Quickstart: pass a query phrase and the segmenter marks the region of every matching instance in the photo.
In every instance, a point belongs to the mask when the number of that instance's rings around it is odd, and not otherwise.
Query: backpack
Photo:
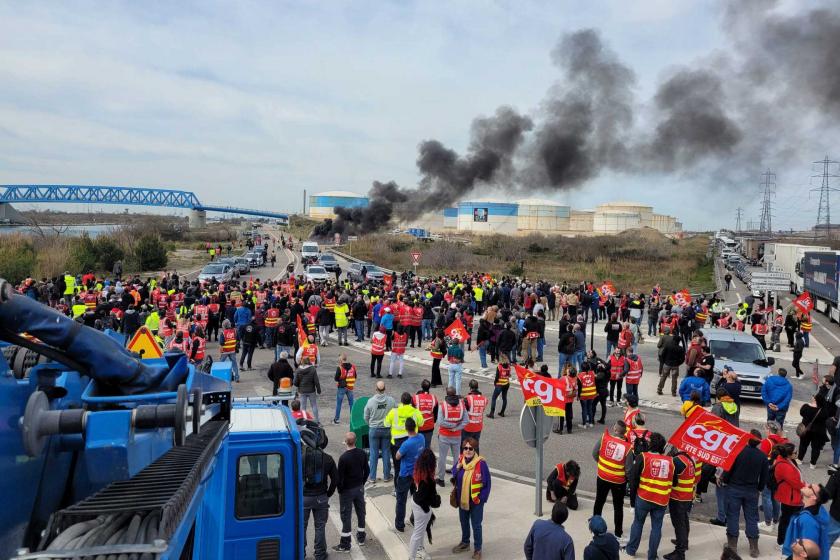
[[[324,479],[324,454],[321,449],[313,448],[308,446],[304,448],[303,461],[303,476],[305,484],[309,486],[316,486],[321,484]]]
[[[649,443],[646,438],[650,432],[647,429],[643,434],[635,439],[633,443],[633,449],[634,453],[638,455],[643,452],[647,452],[649,449]]]
[[[768,471],[767,486],[771,491],[774,495],[777,490],[779,486],[778,482],[775,476],[775,467],[777,463],[774,461],[769,467]]]

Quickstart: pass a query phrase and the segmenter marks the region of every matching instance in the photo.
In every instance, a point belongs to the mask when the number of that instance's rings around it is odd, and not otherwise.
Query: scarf
[[[459,467],[464,470],[459,499],[459,507],[463,510],[469,510],[471,501],[471,491],[476,468],[483,459],[480,455],[476,454],[471,462],[466,463],[463,454],[459,462]]]

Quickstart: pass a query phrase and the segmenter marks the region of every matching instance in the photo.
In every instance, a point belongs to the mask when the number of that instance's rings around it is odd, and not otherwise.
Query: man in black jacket
[[[740,510],[743,509],[746,523],[745,532],[749,541],[751,557],[758,557],[759,553],[758,548],[758,497],[765,488],[768,475],[768,463],[766,455],[758,447],[763,435],[757,430],[753,429],[750,433],[754,436],[749,441],[747,447],[739,453],[729,470],[724,472],[721,478],[722,482],[727,485],[726,496],[726,505],[727,539],[729,547],[736,551],[738,543]]]
[[[306,535],[310,514],[313,518],[315,527],[314,550],[316,560],[326,560],[327,556],[326,547],[326,533],[325,529],[329,513],[329,499],[335,492],[337,485],[337,471],[334,459],[321,449],[305,446],[303,457],[303,471],[304,485],[303,489],[304,509],[304,555],[305,557]]]
[[[365,543],[366,536],[365,525],[365,514],[366,516],[364,485],[369,475],[369,466],[367,456],[363,450],[356,447],[356,434],[348,431],[344,439],[346,450],[339,458],[337,472],[337,488],[339,493],[340,513],[342,524],[340,543],[332,548],[337,552],[350,552],[352,525],[352,515],[354,508],[357,516],[357,543],[362,547]]]

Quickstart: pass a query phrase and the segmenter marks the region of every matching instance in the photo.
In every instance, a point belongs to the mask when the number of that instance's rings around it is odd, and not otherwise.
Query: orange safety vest
[[[597,391],[595,381],[595,374],[591,371],[583,371],[578,375],[581,385],[580,400],[593,400],[597,395]]]
[[[450,422],[457,422],[462,418],[463,410],[463,406],[459,400],[458,406],[451,406],[445,401],[443,401],[441,406],[444,419]],[[461,430],[452,430],[441,426],[439,429],[439,435],[447,437],[456,437],[461,435]]]
[[[810,316],[806,317],[808,318],[803,317],[803,318],[800,322],[800,328],[802,332],[810,332],[812,329],[812,324],[810,318]]]
[[[423,417],[423,424],[417,429],[420,432],[430,431],[434,429],[435,422],[434,415],[434,408],[439,405],[436,396],[430,393],[422,392],[415,394],[412,398],[414,407],[419,411],[420,411]]]
[[[196,337],[192,340],[198,340],[199,344],[196,350],[194,359],[195,363],[204,360],[206,353],[206,338]],[[191,352],[191,346],[190,349]]]
[[[484,412],[487,406],[487,398],[480,394],[471,394],[466,395],[465,400],[469,403],[468,418],[468,422],[464,429],[465,432],[472,432],[470,433],[480,432],[483,428],[483,424]]]
[[[438,349],[440,348],[436,338],[432,344],[432,348],[430,352],[430,356],[434,359],[441,359],[444,357],[444,353]]]
[[[630,444],[623,440],[613,436],[605,429],[598,452],[597,473],[598,478],[611,483],[622,484],[626,481],[625,462],[626,455],[630,449]]]
[[[498,376],[498,380],[494,385],[501,387],[508,386],[510,382],[510,377],[511,369],[509,365],[505,366],[500,364],[497,367]]]
[[[193,310],[194,321],[199,324],[206,325],[208,317],[208,307],[204,305],[196,305]]]
[[[695,314],[695,318],[698,324],[698,326],[704,326],[708,316],[704,309],[703,311],[700,311]]]
[[[220,347],[220,353],[234,353],[236,350],[236,329],[224,329],[223,334],[224,341]]]
[[[571,482],[567,481],[564,467],[564,463],[559,463],[555,465],[555,469],[557,472],[557,480],[560,484],[562,486],[568,490],[571,486]]]
[[[168,319],[164,318],[164,319],[160,321],[158,331],[159,335],[165,339],[173,335],[173,330],[170,324]]]
[[[609,361],[610,372],[611,380],[618,380],[624,372],[625,360],[623,356],[617,358],[614,354],[610,356]]]
[[[275,308],[269,308],[266,313],[265,319],[265,326],[269,328],[273,328],[278,326],[280,322],[279,314],[279,309]]]
[[[730,317],[728,315],[720,318],[718,322],[718,326],[721,328],[729,328]]]
[[[639,408],[635,408],[625,411],[623,419],[628,431],[632,429],[633,422],[636,416],[641,412]]]
[[[399,333],[394,332],[392,336],[392,354],[404,354],[405,352],[408,338],[408,334],[404,332],[401,336]]]
[[[629,443],[633,444],[637,438],[642,437],[649,441],[651,432],[644,428],[635,428],[630,430],[627,434],[627,439]]]
[[[303,350],[302,357],[310,357],[310,362],[313,366],[317,362],[318,354],[318,348],[316,344],[310,342]]]
[[[341,371],[340,375],[340,379],[344,381],[347,389],[353,391],[357,377],[355,365],[351,365],[349,370],[339,365]],[[338,383],[337,386],[341,386]]]
[[[761,336],[765,336],[768,332],[768,326],[765,324],[758,323],[760,324],[754,324],[753,327],[753,331],[755,335]]]
[[[92,293],[87,293],[83,299],[84,304],[88,311],[92,311],[96,309],[97,298],[96,294]]]
[[[372,335],[371,340],[371,355],[384,355],[386,343],[386,335],[383,333],[377,332]]]
[[[671,492],[670,499],[687,502],[693,502],[695,485],[697,479],[696,474],[696,467],[694,462],[686,455],[681,453],[673,458],[686,466],[677,478],[676,482],[673,486]]]
[[[627,357],[628,371],[625,380],[627,384],[638,384],[641,378],[643,370],[643,366],[641,358],[637,356],[637,360],[633,360]]]
[[[667,456],[650,452],[642,453],[643,465],[636,497],[660,506],[667,506],[671,495],[674,466],[672,458]]]
[[[744,331],[744,323],[742,320],[738,319],[734,322],[734,326],[735,330],[740,331]]]
[[[478,463],[476,463],[473,472],[471,484],[470,489],[470,498],[473,503],[478,504],[479,502],[479,496],[481,491],[483,487],[482,472]]]
[[[577,388],[577,379],[573,379],[572,377],[567,375],[562,377],[559,379],[561,388],[563,391],[563,393],[566,404],[573,400],[574,393]]]
[[[190,352],[191,348],[191,341],[187,338],[185,338],[179,343],[175,337],[170,342],[168,346],[168,350],[179,350],[184,352],[185,354]]]

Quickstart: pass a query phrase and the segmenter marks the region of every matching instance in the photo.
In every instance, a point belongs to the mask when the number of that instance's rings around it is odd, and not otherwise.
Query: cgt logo
[[[685,438],[691,440],[704,449],[710,452],[716,453],[721,449],[728,453],[732,451],[739,440],[738,434],[729,434],[717,429],[716,423],[708,422],[706,423],[699,423],[689,427],[685,432]]]
[[[527,392],[536,394],[543,403],[549,403],[555,400],[563,402],[564,397],[562,388],[554,386],[542,378],[537,378],[529,376],[523,380],[522,385],[523,390]]]

